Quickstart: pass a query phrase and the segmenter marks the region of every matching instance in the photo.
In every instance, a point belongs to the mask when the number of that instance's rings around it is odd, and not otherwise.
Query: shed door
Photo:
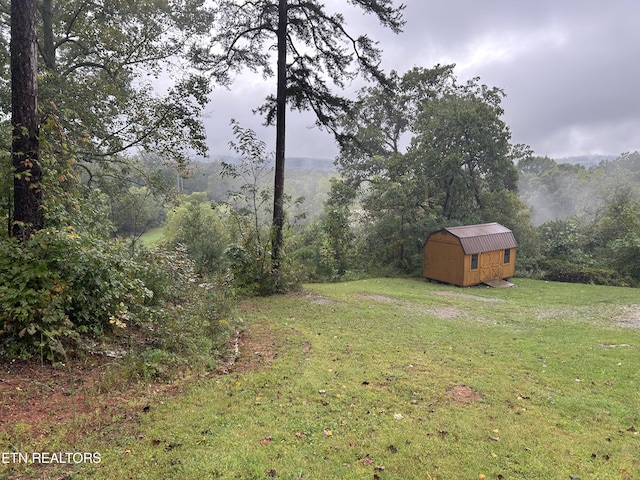
[[[486,252],[481,254],[480,263],[480,281],[495,279],[497,278],[501,278],[501,263],[502,259],[501,257],[502,251],[493,251],[491,252]]]

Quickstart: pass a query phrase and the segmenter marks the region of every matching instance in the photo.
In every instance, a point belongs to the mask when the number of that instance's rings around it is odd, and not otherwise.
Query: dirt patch
[[[615,322],[617,326],[628,328],[640,328],[640,304],[636,304],[634,305],[626,305],[621,307],[622,310],[620,314],[615,318]]]
[[[469,387],[464,385],[457,385],[447,389],[447,394],[456,402],[465,404],[469,404],[478,400],[483,397],[480,393],[475,391]]]
[[[139,418],[160,402],[183,392],[192,381],[217,373],[194,372],[187,369],[178,372],[169,380],[140,383],[115,379],[118,384],[105,387],[104,380],[114,359],[96,354],[83,360],[74,360],[66,364],[45,364],[0,358],[0,441],[10,441],[17,427],[31,439],[44,439],[52,429],[69,426],[69,433],[76,437],[88,434],[103,433],[105,426],[110,426],[114,418],[119,418],[118,429],[134,428]],[[252,326],[251,331],[237,334],[230,341],[229,361],[225,364],[226,371],[219,373],[241,372],[258,368],[272,362],[278,355],[271,332]]]
[[[225,374],[236,372],[241,373],[255,370],[270,364],[277,358],[278,354],[274,336],[270,329],[260,324],[255,324],[247,331],[240,332],[233,342],[234,344],[235,358],[218,369],[218,373]]]
[[[444,306],[442,307],[423,307],[419,310],[419,313],[426,315],[434,316],[440,319],[447,320],[464,318],[468,318],[470,316],[468,313],[453,306]]]
[[[483,302],[491,303],[498,302],[504,302],[504,299],[494,298],[488,298],[476,295],[458,292],[452,291],[431,291],[430,293],[438,296],[447,297],[460,298],[471,299]]]
[[[358,300],[373,301],[381,303],[399,303],[399,301],[388,296],[376,294],[364,293],[358,293],[353,296]]]
[[[336,303],[334,300],[328,298],[314,292],[305,292],[304,298],[313,304],[320,305],[332,305]]]
[[[52,427],[60,425],[74,425],[73,434],[77,436],[92,432],[100,431],[105,424],[104,420],[117,416],[125,422],[132,420],[148,406],[152,396],[171,389],[173,385],[159,384],[147,389],[139,386],[111,388],[106,392],[100,388],[101,380],[113,359],[98,357],[83,361],[73,361],[66,365],[39,364],[16,360],[0,359],[0,432],[11,432],[16,425],[27,426],[32,438],[43,438]]]
[[[360,293],[353,296],[357,299],[398,305],[412,312],[416,312],[423,315],[433,316],[437,318],[447,320],[449,319],[464,318],[470,317],[468,313],[454,306],[428,306],[420,303],[396,299],[384,295],[364,293]]]

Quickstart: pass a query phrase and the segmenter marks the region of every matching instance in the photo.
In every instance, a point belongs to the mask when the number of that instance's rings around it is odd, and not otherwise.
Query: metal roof
[[[460,239],[460,242],[466,255],[518,247],[517,243],[511,230],[495,222],[492,223],[445,228],[444,230]]]

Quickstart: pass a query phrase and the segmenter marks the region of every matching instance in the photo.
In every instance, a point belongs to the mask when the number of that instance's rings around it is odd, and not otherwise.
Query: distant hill
[[[599,164],[605,160],[613,160],[619,157],[619,155],[583,155],[579,156],[575,156],[559,158],[554,160],[559,164],[563,163],[574,164],[578,164],[583,165],[587,167],[595,166]]]
[[[316,170],[335,171],[336,167],[333,159],[319,158],[304,158],[292,157],[286,159],[287,167],[296,169],[309,170]]]
[[[333,159],[323,158],[293,157],[286,157],[286,167],[294,169],[306,170],[336,171]],[[200,157],[195,160],[198,162],[216,162],[223,161],[233,164],[239,160],[239,157],[237,157],[226,155],[212,155],[207,158]]]
[[[286,157],[286,167],[294,169],[307,170],[336,171],[336,167],[333,159],[325,158],[295,157]],[[596,166],[606,160],[614,160],[620,157],[620,155],[611,155],[596,154],[592,155],[587,155],[553,158],[556,163],[561,164],[563,163],[584,165],[586,167]],[[239,159],[237,157],[226,155],[210,155],[208,159],[198,157],[197,161],[202,162],[212,162],[223,161],[233,163]]]

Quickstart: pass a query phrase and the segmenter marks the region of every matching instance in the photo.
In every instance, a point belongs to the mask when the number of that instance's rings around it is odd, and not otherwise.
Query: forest
[[[513,230],[519,243],[518,276],[560,281],[637,287],[640,280],[640,154],[634,151],[589,167],[537,156],[525,145],[513,145],[501,102],[505,93],[476,79],[460,83],[453,65],[418,66],[406,72],[383,72],[378,68],[381,50],[368,36],[350,37],[341,18],[316,1],[203,2],[198,0],[90,2],[53,0],[0,1],[1,108],[2,114],[0,205],[4,228],[0,238],[0,356],[55,360],[104,351],[129,360],[139,376],[154,376],[167,365],[194,363],[213,366],[235,326],[232,311],[239,296],[279,294],[309,282],[329,282],[378,276],[420,276],[423,244],[429,233],[446,226],[497,221]],[[275,153],[251,130],[230,119],[232,157],[208,159],[202,116],[213,86],[233,86],[233,77],[248,69],[276,81],[278,92],[257,109],[277,134]],[[331,160],[285,159],[285,110],[313,111],[319,127],[332,133],[341,153]],[[402,7],[388,0],[350,2],[396,33],[402,29]],[[371,81],[350,100],[333,91],[358,75]],[[151,229],[162,229],[162,240],[150,246],[142,236]],[[172,81],[162,92],[153,86],[159,76]]]

